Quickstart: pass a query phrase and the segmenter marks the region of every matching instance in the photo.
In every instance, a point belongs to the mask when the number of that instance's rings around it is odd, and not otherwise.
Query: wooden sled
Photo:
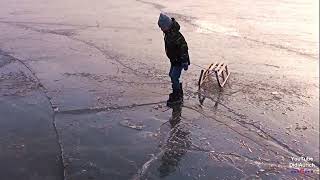
[[[223,88],[223,87],[227,81],[230,75],[230,73],[228,70],[227,64],[226,64],[222,62],[220,63],[214,63],[210,64],[208,68],[205,70],[201,70],[201,71],[198,83],[199,89],[200,89],[202,84],[210,77],[211,77],[215,76],[220,87]]]

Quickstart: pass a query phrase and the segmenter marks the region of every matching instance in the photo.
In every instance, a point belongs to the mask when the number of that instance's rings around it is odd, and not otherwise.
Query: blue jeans
[[[169,75],[171,79],[173,92],[178,92],[180,88],[180,84],[179,79],[180,78],[183,67],[181,66],[172,66],[171,64]]]

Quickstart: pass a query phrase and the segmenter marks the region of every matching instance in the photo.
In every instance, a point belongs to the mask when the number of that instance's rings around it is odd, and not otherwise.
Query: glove
[[[187,52],[185,53],[181,56],[180,62],[181,61],[182,62],[182,66],[185,71],[189,70],[188,69],[188,67],[190,63],[189,64],[190,60],[189,62],[189,56]]]
[[[185,71],[189,70],[188,69],[188,65],[189,67],[188,63],[182,63],[182,66]]]

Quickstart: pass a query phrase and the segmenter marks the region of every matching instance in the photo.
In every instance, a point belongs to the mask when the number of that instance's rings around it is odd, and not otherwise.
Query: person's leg
[[[172,83],[173,72],[174,66],[171,65],[170,67],[169,76],[171,80]]]
[[[180,90],[180,83],[179,78],[180,78],[183,67],[181,66],[171,66],[170,72],[169,76],[170,75],[171,80],[172,84],[172,88],[174,93],[178,93]]]
[[[179,91],[179,95],[183,100],[183,94],[182,83],[180,81]]]

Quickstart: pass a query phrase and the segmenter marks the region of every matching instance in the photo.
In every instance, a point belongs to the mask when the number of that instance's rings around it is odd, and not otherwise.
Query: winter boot
[[[180,83],[179,94],[180,99],[183,101],[183,94],[182,83]]]
[[[178,92],[177,92],[175,91],[169,95],[169,100],[167,101],[167,105],[168,107],[172,107],[181,103],[182,101],[181,97],[178,90]]]

